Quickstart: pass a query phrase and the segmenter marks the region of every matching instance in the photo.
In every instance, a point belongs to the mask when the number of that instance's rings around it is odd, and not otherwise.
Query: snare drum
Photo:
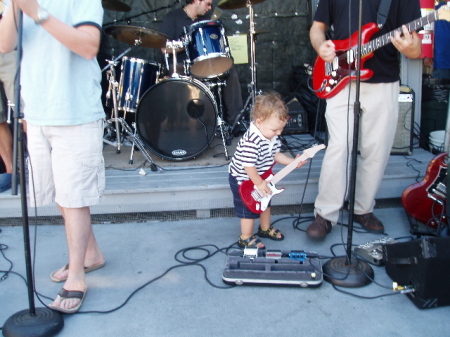
[[[160,75],[161,69],[161,65],[136,58],[123,57],[122,60],[120,80],[118,91],[118,109],[127,112],[136,112],[140,98],[150,87],[156,83]]]
[[[210,90],[199,81],[188,77],[180,77],[162,81],[153,86],[143,95],[136,114],[136,124],[138,133],[146,148],[163,159],[175,161],[181,161],[193,158],[202,153],[207,148],[215,133],[217,113],[217,106]]]
[[[185,32],[183,39],[188,60],[188,66],[190,74],[200,78],[208,78],[221,75],[230,69],[233,64],[228,43],[223,25],[218,21],[206,21],[200,21],[184,28]]]

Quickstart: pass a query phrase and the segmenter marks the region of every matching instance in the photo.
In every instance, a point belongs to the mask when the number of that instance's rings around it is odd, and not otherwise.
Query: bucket
[[[440,130],[436,131],[430,132],[429,138],[430,150],[435,150],[439,152],[444,152],[445,132],[445,130]]]

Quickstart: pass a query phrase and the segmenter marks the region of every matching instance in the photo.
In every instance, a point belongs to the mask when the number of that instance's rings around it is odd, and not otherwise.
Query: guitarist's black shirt
[[[346,40],[354,33],[358,31],[359,11],[359,6],[360,0],[320,0],[313,20],[324,23],[329,27],[333,27],[332,40]],[[375,51],[373,57],[365,61],[364,68],[370,69],[374,71],[373,76],[365,82],[373,83],[394,82],[399,80],[400,69],[399,58],[399,53],[391,42]],[[395,30],[405,24],[421,17],[419,0],[392,0],[388,16],[383,28],[372,36],[371,40],[377,37]],[[376,23],[378,8],[381,0],[362,0],[363,8],[362,26],[368,23]],[[364,34],[363,37],[363,43],[368,41],[364,41]]]

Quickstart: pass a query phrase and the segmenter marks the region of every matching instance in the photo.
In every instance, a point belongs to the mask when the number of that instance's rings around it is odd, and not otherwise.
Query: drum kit
[[[153,171],[158,170],[147,150],[164,159],[178,161],[194,158],[207,149],[215,135],[221,136],[226,160],[229,160],[227,148],[231,141],[231,134],[235,125],[227,125],[223,118],[222,88],[225,84],[224,76],[234,66],[223,25],[218,21],[204,20],[184,28],[184,33],[179,40],[171,40],[168,36],[148,28],[125,25],[115,25],[104,28],[104,32],[113,38],[130,46],[126,51],[111,60],[107,60],[107,66],[101,70],[106,72],[108,80],[107,105],[112,101],[112,109],[111,118],[106,121],[104,142],[116,147],[119,154],[123,144],[131,145],[131,153],[129,163],[133,164],[133,152],[135,147],[140,150]],[[249,87],[253,104],[256,92],[256,79],[254,47],[254,27],[252,6],[265,0],[221,0],[217,7],[224,9],[233,9],[248,6],[250,10],[250,30],[252,82]],[[169,51],[173,58],[173,72],[169,78],[162,76],[163,70],[161,64],[126,56],[136,46],[151,48],[165,49],[166,68],[169,69]],[[105,9],[126,12],[132,8],[118,0],[102,0],[102,4]],[[177,72],[177,54],[181,51],[186,51],[187,58],[184,62],[184,75]],[[129,125],[126,120],[126,113],[134,114],[134,122]],[[116,71],[120,62],[119,81]],[[244,114],[242,110],[238,119]]]

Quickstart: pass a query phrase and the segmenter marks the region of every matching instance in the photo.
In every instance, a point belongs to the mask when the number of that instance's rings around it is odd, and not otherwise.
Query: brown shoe
[[[375,216],[373,213],[369,213],[360,215],[354,214],[353,217],[354,221],[360,224],[361,224],[362,228],[371,233],[384,233],[384,227],[381,221],[377,218]]]
[[[306,231],[307,234],[309,238],[317,240],[320,240],[325,238],[327,234],[331,232],[332,227],[331,222],[323,218],[319,215],[316,215],[316,217],[314,221],[310,224]]]

